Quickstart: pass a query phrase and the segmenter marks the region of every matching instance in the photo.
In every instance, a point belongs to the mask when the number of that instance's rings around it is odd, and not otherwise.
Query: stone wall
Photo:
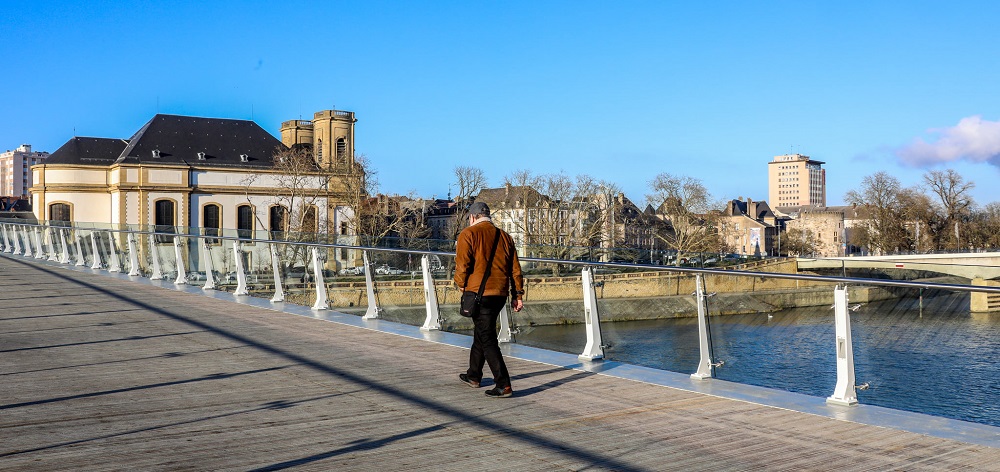
[[[690,317],[697,316],[694,276],[654,272],[596,275],[599,310],[603,321],[618,321]],[[832,306],[834,285],[827,283],[728,275],[707,275],[706,280],[707,291],[716,295],[709,299],[709,314],[722,315],[770,312],[792,307]],[[528,325],[572,324],[583,322],[583,304],[580,277],[543,277],[526,280],[525,311],[516,315],[517,324]],[[421,326],[425,317],[422,280],[381,282],[377,284],[379,302],[384,311],[381,318]],[[363,314],[368,306],[364,282],[330,283],[328,292],[331,308],[348,313]],[[439,280],[435,285],[444,330],[471,329],[471,323],[457,314],[457,302],[460,294],[449,281]],[[849,287],[849,298],[852,303],[863,303],[896,297],[891,291],[881,288]],[[770,272],[795,273],[795,261],[769,263]],[[296,297],[289,295],[289,302],[311,305],[315,293],[307,292]]]

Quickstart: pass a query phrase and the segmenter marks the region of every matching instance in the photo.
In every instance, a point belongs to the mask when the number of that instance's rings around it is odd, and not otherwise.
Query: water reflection
[[[925,294],[922,302],[917,297],[866,304],[851,313],[857,383],[870,383],[871,389],[857,392],[862,403],[1000,426],[1000,368],[996,365],[1000,354],[1000,314],[969,314],[969,295],[958,294]],[[833,313],[829,307],[791,309],[769,313],[712,317],[711,328],[716,359],[726,363],[715,372],[719,379],[824,397],[831,395],[836,382]],[[607,359],[684,373],[695,372],[699,359],[696,319],[682,319],[602,323]],[[517,336],[517,343],[572,353],[581,353],[586,342],[583,325],[529,327]]]

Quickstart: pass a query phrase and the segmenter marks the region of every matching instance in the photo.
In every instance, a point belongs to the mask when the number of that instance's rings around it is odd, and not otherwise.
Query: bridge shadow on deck
[[[10,258],[5,259],[64,280],[69,283],[115,298],[147,311],[184,323],[200,331],[209,332],[236,342],[285,359],[292,363],[408,403],[414,407],[433,411],[453,419],[446,423],[356,444],[351,446],[270,465],[257,470],[277,470],[307,464],[350,452],[377,448],[390,443],[434,432],[458,424],[472,425],[491,433],[502,433],[510,440],[519,442],[527,446],[543,448],[554,454],[588,462],[592,468],[596,466],[625,472],[647,470],[591,449],[584,449],[572,443],[555,440],[530,430],[513,427],[503,423],[456,409],[447,404],[402,389],[397,385],[375,381],[351,372],[283,349],[185,315],[149,304],[137,297],[115,292],[98,285],[75,279],[50,268]],[[596,374],[566,370],[567,377],[515,393],[515,401],[518,396],[524,396]],[[67,398],[54,398],[33,403],[60,401]],[[5,405],[0,409],[18,407],[22,404]],[[105,392],[96,392],[85,396],[99,395]],[[557,368],[549,372],[564,371]],[[150,389],[155,386],[137,387]],[[208,379],[192,379],[187,382]],[[13,454],[19,454],[28,451],[18,451]]]

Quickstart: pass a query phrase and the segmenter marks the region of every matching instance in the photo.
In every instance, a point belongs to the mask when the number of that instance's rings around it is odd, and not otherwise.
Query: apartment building
[[[33,177],[29,167],[42,163],[50,154],[46,152],[33,152],[30,144],[23,144],[14,150],[8,150],[0,155],[0,196],[17,197],[28,197],[29,188],[33,185]]]
[[[825,171],[822,167],[824,162],[811,159],[811,157],[797,154],[777,155],[768,165],[768,200],[776,208],[807,205],[818,206],[826,206],[826,188]]]

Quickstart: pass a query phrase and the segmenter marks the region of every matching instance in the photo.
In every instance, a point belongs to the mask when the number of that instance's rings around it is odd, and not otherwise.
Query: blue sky
[[[981,205],[1000,200],[1000,123],[998,2],[593,2],[589,1],[489,2],[4,2],[0,28],[0,151],[25,143],[52,152],[74,135],[127,138],[157,112],[254,120],[277,136],[280,123],[331,108],[357,112],[356,148],[373,162],[384,192],[444,197],[457,164],[482,167],[495,186],[512,170],[589,175],[619,183],[631,199],[644,202],[650,180],[660,171],[700,178],[717,198],[767,198],[767,163],[775,154],[798,152],[826,162],[829,204],[836,204],[867,175],[886,170],[908,185],[918,184],[926,170],[952,168],[977,184],[973,194]]]

